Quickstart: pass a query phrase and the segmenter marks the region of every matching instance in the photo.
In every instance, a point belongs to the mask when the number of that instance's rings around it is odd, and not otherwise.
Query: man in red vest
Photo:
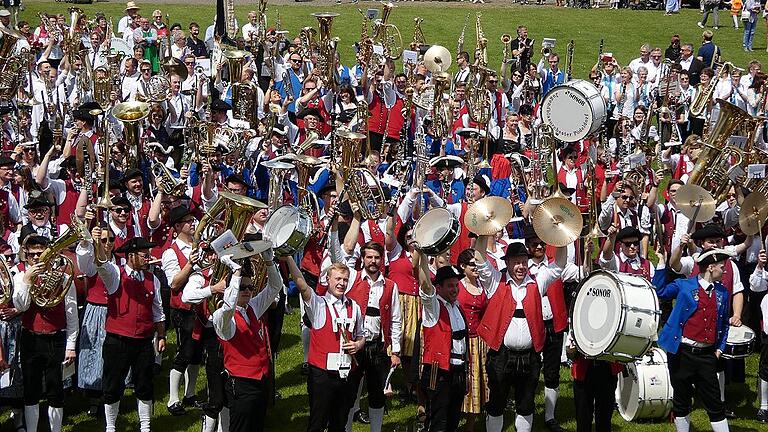
[[[121,180],[126,190],[125,196],[133,208],[132,217],[128,222],[128,225],[137,227],[135,235],[148,237],[151,234],[148,226],[148,218],[151,202],[144,194],[144,181],[142,171],[132,168],[126,171]]]
[[[164,352],[166,342],[165,321],[160,290],[160,282],[147,268],[151,258],[150,249],[156,245],[141,237],[133,237],[114,252],[125,254],[126,266],[118,267],[114,262],[107,262],[101,250],[97,249],[97,271],[104,283],[108,294],[106,329],[107,333],[103,346],[104,367],[103,380],[106,427],[106,432],[115,432],[120,403],[125,389],[125,379],[130,369],[132,373],[140,428],[140,432],[149,432],[154,394],[154,370],[155,350],[160,353]]]
[[[253,265],[250,261],[243,263],[244,269],[227,255],[221,257],[221,262],[228,266],[232,272],[229,284],[224,293],[222,306],[213,313],[212,318],[214,329],[222,345],[227,384],[226,388],[230,414],[229,432],[263,432],[267,406],[270,395],[267,383],[270,369],[271,351],[266,321],[266,312],[283,286],[282,278],[273,261],[274,256],[271,248],[261,253],[261,261],[267,265],[267,287],[253,285],[255,278]]]
[[[357,388],[348,376],[357,365],[352,356],[364,348],[365,343],[363,315],[358,304],[344,295],[349,282],[349,269],[341,263],[334,263],[326,268],[328,291],[321,297],[307,284],[294,260],[287,256],[283,261],[287,264],[291,277],[294,281],[301,295],[307,318],[310,324],[309,373],[308,383],[309,405],[309,421],[308,432],[339,432],[344,431],[349,411],[353,403]]]
[[[485,253],[479,251],[487,251],[488,236],[480,236],[475,245],[479,277],[489,299],[488,307],[478,329],[479,335],[489,346],[488,361],[489,401],[485,408],[487,412],[486,429],[490,432],[500,432],[503,427],[503,416],[511,386],[515,387],[516,418],[515,431],[528,432],[532,430],[535,392],[541,367],[540,354],[545,347],[546,331],[542,311],[542,298],[552,283],[560,277],[567,260],[567,251],[565,247],[557,248],[555,261],[546,269],[539,269],[535,279],[529,275],[529,251],[522,243],[510,243],[503,258],[508,268],[501,272],[491,265]]]
[[[24,261],[24,270],[14,275],[13,303],[17,310],[24,312],[22,319],[22,332],[20,336],[20,351],[23,369],[25,416],[27,430],[36,432],[39,418],[39,404],[43,391],[43,382],[45,378],[46,395],[49,406],[48,415],[51,432],[60,432],[63,418],[64,391],[62,380],[62,363],[69,365],[77,358],[75,351],[78,333],[77,300],[73,281],[66,282],[70,286],[62,288],[66,292],[63,301],[51,307],[42,307],[37,305],[37,301],[45,299],[34,298],[29,288],[33,286],[39,286],[44,282],[37,278],[45,271],[48,264],[39,262],[39,258],[50,242],[47,238],[36,235],[29,235],[23,243]]]
[[[712,248],[696,256],[696,262],[699,272],[697,276],[692,276],[655,287],[659,298],[675,299],[674,308],[659,336],[658,345],[667,352],[670,377],[673,390],[673,413],[676,430],[680,432],[688,432],[690,428],[690,414],[695,390],[696,401],[705,406],[713,432],[728,432],[729,428],[725,413],[726,409],[718,388],[717,362],[725,348],[729,326],[730,296],[728,290],[721,282],[726,270],[726,265],[731,255],[723,249]]]
[[[422,306],[423,347],[422,360],[421,388],[426,396],[426,431],[455,431],[461,417],[461,407],[467,391],[466,385],[468,337],[466,319],[457,302],[460,281],[465,275],[458,267],[448,265],[437,269],[434,279],[430,280],[430,272],[427,256],[415,250],[413,258],[419,260],[419,283]]]
[[[170,247],[163,252],[162,259],[162,268],[166,275],[171,289],[170,302],[170,308],[171,320],[177,334],[177,351],[173,361],[173,366],[169,373],[169,399],[167,403],[168,411],[173,415],[183,415],[186,407],[193,406],[195,401],[196,383],[200,364],[202,360],[202,347],[199,341],[193,339],[193,330],[196,319],[196,314],[192,305],[181,301],[182,292],[184,287],[187,283],[197,261],[197,254],[192,253],[193,236],[197,221],[187,207],[181,206],[170,210],[168,217],[168,223],[172,226],[176,236]],[[185,394],[182,401],[179,397],[179,386],[183,377],[185,378]]]
[[[603,246],[602,253],[599,262],[600,266],[605,269],[622,273],[636,275],[646,279],[650,282],[653,278],[655,271],[651,262],[639,255],[640,242],[642,235],[638,229],[634,227],[625,227],[620,230],[613,224],[608,231],[608,237]],[[620,245],[620,251],[617,255],[614,251],[614,246],[617,241]]]

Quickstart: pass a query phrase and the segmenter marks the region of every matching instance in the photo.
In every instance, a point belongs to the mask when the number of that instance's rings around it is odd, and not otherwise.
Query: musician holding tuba
[[[63,299],[57,303],[52,298],[38,298],[33,295],[33,287],[43,284],[45,273],[49,263],[40,261],[40,257],[51,242],[48,238],[34,234],[25,238],[22,245],[24,255],[22,270],[14,276],[14,284],[13,303],[18,310],[24,312],[22,323],[21,344],[20,348],[24,381],[24,413],[27,429],[31,431],[37,430],[39,417],[39,403],[43,395],[43,377],[45,377],[46,398],[48,403],[48,415],[50,430],[54,432],[61,431],[64,412],[63,364],[69,366],[75,361],[78,332],[77,300],[73,280],[68,277],[59,282],[67,285],[52,287],[56,290],[46,294],[53,295],[53,292],[64,292]],[[50,301],[55,304],[48,307],[42,307],[37,304]]]

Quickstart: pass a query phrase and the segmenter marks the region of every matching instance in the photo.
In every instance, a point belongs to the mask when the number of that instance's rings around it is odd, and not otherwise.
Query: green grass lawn
[[[672,33],[679,33],[684,41],[699,46],[701,31],[696,25],[699,15],[697,10],[684,10],[679,16],[667,17],[657,11],[632,11],[556,9],[551,7],[499,7],[486,5],[479,9],[483,12],[483,30],[489,41],[490,65],[499,65],[502,49],[499,38],[502,33],[515,34],[516,25],[525,24],[538,45],[544,36],[558,39],[558,51],[562,51],[569,38],[575,40],[574,77],[583,78],[596,60],[600,38],[605,38],[605,52],[611,52],[624,66],[637,55],[639,46],[645,42],[665,48]],[[305,430],[308,412],[305,378],[299,373],[302,356],[297,311],[286,318],[277,368],[277,383],[283,398],[268,413],[268,430],[295,431]],[[428,43],[443,45],[454,51],[466,14],[474,12],[475,8],[461,3],[400,3],[392,15],[392,22],[400,27],[405,45],[411,40],[414,15],[424,18],[423,29]],[[333,11],[342,14],[334,22],[334,35],[342,38],[339,47],[343,60],[348,64],[352,56],[351,44],[360,38],[360,17],[355,6],[316,2],[305,5],[279,6],[283,28],[293,35],[303,26],[317,24],[310,12]],[[153,429],[159,431],[198,431],[201,411],[193,411],[183,417],[171,417],[165,408],[167,397],[169,359],[175,348],[174,331],[169,334],[170,347],[161,374],[156,380],[156,401]],[[756,411],[755,387],[757,356],[753,354],[748,363],[748,385],[730,386],[728,397],[740,418],[750,419],[731,422],[733,430],[766,430],[764,426],[752,420]],[[759,24],[755,45],[756,53],[744,53],[741,49],[741,32],[725,26],[716,33],[716,43],[722,47],[724,58],[743,66],[752,58],[762,58],[765,47],[764,24]],[[103,430],[103,422],[86,417],[87,402],[75,394],[68,398],[65,414],[65,430],[83,432]],[[195,4],[176,4],[162,6],[163,11],[171,14],[171,22],[180,22],[185,29],[189,21],[196,21],[206,28],[215,13],[212,0],[209,5]],[[385,420],[385,431],[411,431],[415,412],[414,405],[401,405],[397,399],[389,401],[389,413]],[[567,430],[575,430],[574,409],[569,369],[561,369],[561,393],[557,416]],[[36,24],[38,12],[65,12],[71,4],[48,2],[29,2],[20,17]],[[670,423],[627,423],[616,414],[614,418],[614,430],[658,432],[674,430]],[[117,430],[124,431],[138,430],[134,399],[129,390],[123,404]],[[112,16],[115,26],[122,13],[124,1],[79,6],[91,17],[97,10]],[[543,382],[538,388],[535,430],[543,430]],[[695,430],[708,430],[709,426],[705,412],[699,407],[692,417]],[[475,43],[473,13],[467,29],[465,47],[471,51]],[[257,6],[236,1],[238,18],[244,24],[247,11]],[[0,430],[12,430],[5,412]],[[277,7],[269,6],[269,22],[274,23]],[[376,2],[362,2],[360,8],[379,7]],[[512,430],[513,415],[508,413],[506,430]],[[199,379],[199,392],[204,391],[204,370]],[[725,25],[730,17],[727,12],[721,12],[721,21]],[[143,1],[144,14],[149,14],[153,8]],[[367,430],[356,424],[355,431]]]

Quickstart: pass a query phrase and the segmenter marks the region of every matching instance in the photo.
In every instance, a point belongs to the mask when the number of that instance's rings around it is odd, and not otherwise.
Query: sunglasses
[[[101,242],[104,243],[114,243],[115,241],[115,237],[109,237],[105,239],[101,239]]]
[[[478,265],[474,262],[471,262],[464,265],[468,266],[466,267],[476,268],[477,266]]]
[[[530,241],[528,242],[528,246],[531,248],[543,247],[545,246],[545,242],[540,240],[536,241]]]
[[[141,69],[141,72],[151,72],[151,69]]]
[[[195,62],[185,62],[185,66],[186,65],[192,66],[195,65]]]
[[[128,213],[131,211],[128,209],[123,207],[119,207],[117,208],[113,208],[112,211],[119,214],[122,213]]]
[[[622,241],[622,243],[623,245],[628,247],[635,246],[639,246],[640,242],[637,240],[633,241]]]
[[[31,252],[25,251],[25,256],[28,257],[37,257],[41,256],[43,252],[42,251],[38,252]]]
[[[17,254],[12,253],[10,254],[3,254],[3,257],[7,260],[15,259],[16,255]]]
[[[621,198],[624,200],[631,200],[629,201],[635,200],[635,196],[625,195],[621,195]]]
[[[293,59],[289,60],[292,62],[296,62],[297,63],[303,61],[300,59]]]

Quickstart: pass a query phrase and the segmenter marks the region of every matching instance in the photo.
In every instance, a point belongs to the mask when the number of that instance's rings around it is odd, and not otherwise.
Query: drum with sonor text
[[[542,122],[552,127],[554,136],[558,140],[566,142],[575,142],[583,140],[600,129],[607,118],[607,107],[598,89],[590,82],[583,80],[573,80],[553,88],[543,98],[540,108]]]

